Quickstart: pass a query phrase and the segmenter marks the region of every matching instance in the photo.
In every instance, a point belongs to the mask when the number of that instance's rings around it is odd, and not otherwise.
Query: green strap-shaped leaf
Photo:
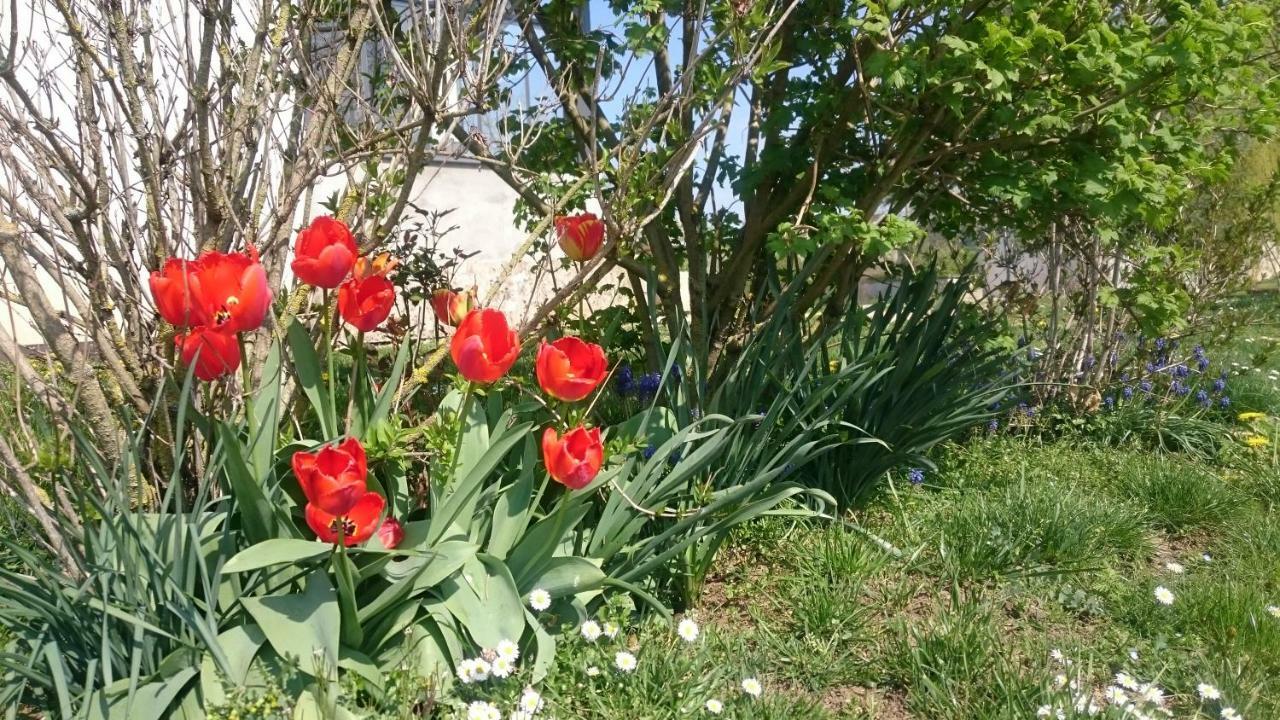
[[[232,428],[224,422],[218,422],[217,427],[225,460],[224,467],[236,504],[236,509],[245,529],[247,538],[253,542],[261,542],[275,536],[274,508],[264,492],[262,486],[246,461],[240,439]]]
[[[222,572],[226,574],[239,573],[285,563],[297,563],[317,557],[329,551],[333,547],[327,544],[309,540],[282,538],[273,538],[253,545],[241,551],[231,558],[222,568]]]
[[[288,328],[287,335],[295,374],[300,385],[319,422],[323,439],[327,441],[337,437],[338,433],[335,408],[330,404],[319,357],[305,327],[295,319]]]
[[[314,676],[333,672],[337,666],[341,617],[336,592],[329,580],[326,568],[319,568],[308,576],[304,593],[275,596],[243,598],[243,605],[259,626],[273,649],[281,656],[297,658],[302,669]]]
[[[439,593],[449,611],[465,628],[475,642],[485,648],[494,648],[502,640],[520,641],[525,625],[524,610],[515,584],[507,567],[499,560],[490,556],[479,555],[464,565],[462,574],[452,576],[440,584]]]

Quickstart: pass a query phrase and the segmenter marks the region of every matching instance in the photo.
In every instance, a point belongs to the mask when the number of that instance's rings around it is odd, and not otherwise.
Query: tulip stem
[[[458,428],[448,481],[452,481],[454,477],[458,463],[462,444],[466,431],[466,427],[467,417],[473,393],[473,383],[468,381],[464,390],[463,398],[459,407]]]
[[[357,334],[354,350],[353,364],[349,386],[349,400],[346,415],[346,424],[350,428],[354,415],[358,410],[364,412],[362,403],[365,397],[367,372],[365,370],[365,333],[362,329]],[[368,421],[362,414],[362,421]]]
[[[246,424],[249,431],[249,440],[251,448],[257,442],[255,425],[256,421],[254,410],[252,380],[252,370],[249,365],[247,347],[242,335],[237,337],[241,365]]]
[[[330,315],[329,290],[325,288],[322,292],[323,309],[321,315],[321,320],[323,324],[324,349],[326,354],[326,381],[328,405],[327,412],[332,420],[335,433],[337,432],[337,425],[333,352],[333,319]]]

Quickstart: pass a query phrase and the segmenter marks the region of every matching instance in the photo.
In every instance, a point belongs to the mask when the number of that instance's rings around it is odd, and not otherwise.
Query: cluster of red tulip
[[[396,288],[387,276],[397,264],[384,253],[374,258],[360,257],[352,233],[343,222],[327,216],[322,216],[314,219],[297,237],[291,269],[300,280],[313,286],[324,289],[338,288],[338,309],[342,319],[362,333],[374,330],[388,317],[396,298]]]
[[[184,364],[194,366],[195,377],[207,381],[236,371],[241,361],[239,333],[254,330],[260,327],[269,309],[272,296],[265,270],[259,261],[256,251],[251,247],[247,253],[204,252],[194,261],[170,258],[160,270],[150,273],[149,284],[159,315],[181,330],[175,338]]]
[[[398,546],[405,532],[399,522],[392,518],[380,519],[386,503],[383,497],[367,488],[367,459],[362,445],[354,438],[349,438],[337,445],[328,445],[315,452],[296,452],[292,459],[293,470],[307,502],[304,513],[307,524],[322,542],[352,546],[368,540],[376,531],[384,546],[389,549]]]

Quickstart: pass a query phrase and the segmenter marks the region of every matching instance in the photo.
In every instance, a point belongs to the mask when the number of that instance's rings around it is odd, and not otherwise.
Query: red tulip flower
[[[359,441],[354,438],[349,438],[337,445],[327,445],[316,452],[295,451],[292,460],[292,467],[299,484],[310,505],[325,513],[336,516],[347,514],[366,492],[367,462],[365,451]]]
[[[456,327],[465,318],[474,302],[474,293],[470,291],[457,292],[447,288],[442,288],[433,292],[430,301],[438,321],[443,324]]]
[[[381,516],[386,504],[385,499],[375,492],[364,492],[349,509],[340,514],[329,513],[310,502],[305,509],[306,523],[322,542],[337,543],[340,538],[344,545],[353,546],[362,543],[370,538],[379,527]]]
[[[158,311],[162,318],[171,324],[181,328],[205,324],[209,319],[197,299],[199,295],[199,280],[196,270],[196,263],[176,258],[168,258],[160,270],[150,273],[149,286]]]
[[[470,381],[481,383],[492,383],[504,375],[514,363],[519,354],[520,348],[516,333],[510,329],[504,314],[500,310],[486,308],[471,311],[458,326],[450,345],[451,356],[460,373]]]
[[[605,226],[593,213],[580,213],[575,215],[558,217],[555,222],[559,245],[569,258],[575,261],[582,262],[590,260],[599,252],[604,240]]]
[[[258,260],[256,251],[251,247],[248,253],[205,252],[195,261],[198,284],[197,299],[210,324],[235,332],[251,331],[260,327],[270,307],[272,295],[265,270]]]
[[[542,448],[544,463],[551,477],[571,489],[576,490],[586,487],[597,475],[603,462],[604,453],[599,428],[586,429],[580,426],[559,437],[554,428],[546,428],[542,438]]]
[[[385,276],[397,265],[385,253],[372,260],[362,257],[356,261],[352,278],[341,285],[338,294],[338,309],[344,320],[358,330],[364,332],[375,330],[389,315],[396,297],[395,285]]]
[[[354,238],[345,223],[328,216],[319,216],[298,234],[294,250],[295,257],[291,264],[292,271],[301,281],[320,288],[331,289],[339,286],[354,266],[358,251]]]
[[[404,529],[400,522],[392,518],[387,518],[377,530],[377,534],[384,547],[388,549],[394,549],[403,541],[404,535]]]
[[[589,395],[604,379],[607,373],[607,365],[603,349],[598,345],[586,342],[576,337],[566,336],[549,343],[541,343],[536,360],[535,369],[539,384],[546,393],[558,399],[571,402],[580,400]]]
[[[211,381],[234,372],[239,368],[241,359],[237,336],[228,330],[206,326],[201,326],[175,338],[183,363],[188,366],[194,365],[194,375],[202,381]]]

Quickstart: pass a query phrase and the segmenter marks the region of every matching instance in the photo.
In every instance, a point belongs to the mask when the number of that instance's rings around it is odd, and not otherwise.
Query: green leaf
[[[531,512],[536,473],[538,468],[536,450],[537,445],[532,435],[526,437],[520,473],[512,484],[499,497],[494,506],[489,543],[487,549],[488,553],[500,559],[505,559],[508,552],[526,530]]]
[[[287,563],[297,563],[317,557],[332,549],[331,545],[309,540],[285,538],[275,538],[258,543],[237,553],[222,568],[223,573],[237,573]]]
[[[281,359],[281,346],[278,340],[273,342],[262,367],[261,380],[253,398],[254,423],[255,435],[250,438],[250,459],[256,477],[266,477],[270,472],[274,456],[278,427],[280,392],[282,376]]]
[[[334,672],[337,663],[341,619],[337,596],[325,569],[317,569],[308,575],[304,593],[276,596],[243,598],[241,603],[258,624],[271,646],[280,656],[296,658],[304,672],[319,677]]]
[[[493,648],[502,640],[520,641],[525,625],[524,610],[514,582],[506,566],[499,560],[490,556],[479,555],[464,565],[462,574],[452,576],[441,583],[439,590],[445,606],[467,630],[474,641],[484,648]]]
[[[236,502],[236,511],[244,526],[246,535],[251,542],[260,542],[276,536],[273,504],[268,500],[261,484],[244,459],[240,439],[232,428],[224,422],[217,422],[217,428],[225,461],[224,466],[227,479]]]
[[[411,341],[411,334],[407,334],[398,352],[390,374],[386,379],[378,396],[367,426],[372,426],[388,418],[393,400],[399,391],[402,376],[410,354]]]
[[[330,405],[320,360],[305,327],[296,318],[290,325],[287,332],[295,375],[318,420],[324,441],[332,440],[338,436],[336,410]]]
[[[554,597],[573,595],[600,587],[606,576],[599,566],[599,561],[575,556],[552,557],[547,564],[545,570],[519,587],[520,593],[525,594],[536,588],[545,590]]]

